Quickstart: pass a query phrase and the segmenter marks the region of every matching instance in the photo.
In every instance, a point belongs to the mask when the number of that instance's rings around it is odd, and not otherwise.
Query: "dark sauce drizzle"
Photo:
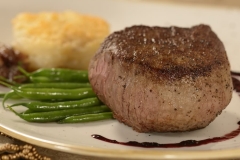
[[[96,134],[93,134],[92,137],[96,139],[110,143],[123,145],[130,146],[148,148],[175,148],[188,147],[192,147],[204,145],[212,143],[215,143],[227,140],[234,138],[240,134],[240,120],[237,124],[239,125],[237,129],[225,135],[220,137],[216,137],[200,140],[188,140],[182,141],[178,143],[170,143],[162,144],[155,142],[142,142],[132,141],[124,142],[120,142],[116,140],[109,139],[100,135]],[[240,81],[236,78],[233,76],[240,76],[240,73],[236,72],[231,72],[232,76],[233,86],[235,91],[239,93],[240,91]]]

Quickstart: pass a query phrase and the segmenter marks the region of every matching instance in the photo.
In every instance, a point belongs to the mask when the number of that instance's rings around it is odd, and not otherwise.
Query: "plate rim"
[[[129,150],[107,149],[102,149],[95,147],[86,147],[67,144],[52,142],[47,140],[45,141],[33,136],[28,136],[24,134],[18,133],[14,130],[0,125],[0,131],[5,134],[9,136],[25,142],[34,145],[41,147],[63,152],[74,154],[99,158],[130,159],[148,160],[153,159],[151,160],[160,159],[182,159],[186,160],[191,159],[203,159],[201,160],[209,159],[239,158],[240,156],[240,148],[232,149],[213,150],[197,151],[184,151],[168,150],[170,151],[162,150],[158,151],[154,150]]]

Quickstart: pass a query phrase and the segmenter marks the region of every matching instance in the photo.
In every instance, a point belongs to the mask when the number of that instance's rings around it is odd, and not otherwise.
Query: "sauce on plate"
[[[176,143],[165,143],[163,144],[155,142],[140,142],[134,141],[122,142],[115,140],[107,138],[103,136],[97,134],[93,134],[92,137],[96,139],[110,143],[123,145],[136,147],[153,148],[175,148],[188,147],[192,147],[204,145],[212,143],[215,143],[228,140],[234,138],[240,134],[240,120],[237,124],[239,125],[237,129],[232,131],[231,132],[219,137],[207,138],[208,139],[198,140],[186,140]],[[237,78],[233,77],[232,78],[234,90],[238,93],[240,93],[240,82]],[[236,72],[231,72],[232,76],[240,76],[240,73]]]

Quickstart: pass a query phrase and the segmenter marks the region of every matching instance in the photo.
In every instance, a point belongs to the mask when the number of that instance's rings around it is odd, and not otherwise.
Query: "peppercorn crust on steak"
[[[28,65],[29,70],[35,70],[41,68],[60,67],[64,68],[79,69],[88,69],[89,62],[104,39],[109,33],[109,26],[107,22],[101,18],[93,16],[80,14],[75,12],[69,11],[57,13],[57,12],[24,13],[19,14],[14,18],[12,22],[13,28],[13,45],[14,49],[22,53],[25,57],[23,60],[24,63]]]
[[[230,66],[223,44],[209,26],[205,25],[200,25],[189,28],[170,27],[168,28],[160,27],[138,26],[133,26],[109,35],[91,61],[89,67],[89,77],[91,85],[98,96],[113,112],[116,119],[124,123],[139,132],[157,132],[180,131],[186,131],[193,130],[205,127],[216,118],[229,103],[232,97],[232,84],[230,72]]]

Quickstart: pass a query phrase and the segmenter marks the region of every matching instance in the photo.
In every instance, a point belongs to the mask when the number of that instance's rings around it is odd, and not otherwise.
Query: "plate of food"
[[[0,131],[10,136],[28,143],[51,149],[101,159],[203,159],[240,158],[240,113],[239,82],[240,68],[239,61],[240,22],[236,20],[240,15],[240,10],[236,7],[221,7],[189,5],[177,3],[120,0],[82,1],[73,0],[69,2],[63,1],[13,1],[3,1],[0,10],[1,24],[0,28],[1,54],[1,88]]]

